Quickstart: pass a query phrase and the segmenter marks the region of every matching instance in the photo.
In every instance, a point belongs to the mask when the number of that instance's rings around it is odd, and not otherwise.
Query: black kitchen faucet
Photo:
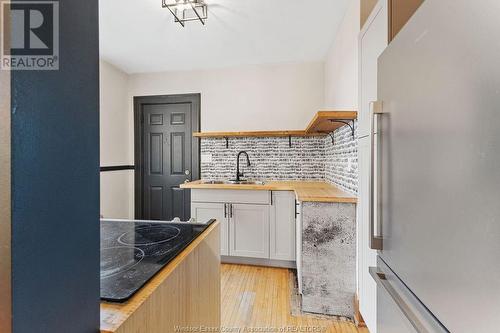
[[[236,178],[236,182],[240,182],[241,180],[240,176],[241,177],[243,177],[243,173],[240,172],[240,157],[243,153],[246,157],[247,161],[247,166],[250,166],[251,164],[250,162],[248,153],[245,151],[240,151],[237,155],[237,163]]]

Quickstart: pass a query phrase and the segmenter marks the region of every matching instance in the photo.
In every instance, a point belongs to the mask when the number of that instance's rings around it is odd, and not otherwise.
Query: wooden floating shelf
[[[345,124],[341,122],[334,122],[335,120],[344,121],[352,121],[357,119],[357,111],[319,111],[315,116],[306,129],[305,133],[328,133],[332,132],[340,127],[344,126]]]
[[[243,137],[296,137],[313,136],[317,136],[317,133],[309,133],[309,134],[302,130],[296,130],[292,131],[264,131],[230,132],[197,132],[193,133],[193,137],[206,138],[220,138]]]
[[[352,121],[357,118],[357,111],[319,111],[310,123],[306,130],[274,131],[251,131],[229,132],[197,132],[193,133],[193,137],[204,138],[218,138],[251,137],[296,137],[319,136],[324,136],[345,124],[341,123],[333,122],[331,120]]]

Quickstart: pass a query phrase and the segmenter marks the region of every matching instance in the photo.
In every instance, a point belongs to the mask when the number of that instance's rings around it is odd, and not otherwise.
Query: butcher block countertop
[[[191,182],[180,185],[181,188],[200,189],[215,189],[238,190],[256,190],[279,191],[294,191],[298,200],[304,202],[326,202],[349,203],[357,203],[357,197],[340,189],[337,187],[328,183],[319,181],[266,181],[263,185],[259,184],[213,184],[203,183],[203,179]]]

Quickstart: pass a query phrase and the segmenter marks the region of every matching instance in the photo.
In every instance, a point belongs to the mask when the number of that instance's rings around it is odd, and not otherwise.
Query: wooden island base
[[[201,327],[220,328],[220,302],[221,298],[220,283],[219,222],[215,222],[163,269],[127,302],[123,303],[101,303],[101,324],[100,328],[102,333],[163,333],[187,331]]]

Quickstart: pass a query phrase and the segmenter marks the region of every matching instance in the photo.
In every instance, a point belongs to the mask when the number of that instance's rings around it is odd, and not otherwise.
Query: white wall
[[[100,133],[101,137],[100,144],[100,150],[101,166],[123,164],[127,164],[128,160],[128,151],[129,137],[128,132],[129,128],[127,95],[128,91],[128,75],[109,63],[101,60],[100,63],[100,84],[101,88],[100,95]]]
[[[321,62],[312,63],[245,66],[232,68],[197,71],[171,72],[148,74],[134,74],[130,76],[129,96],[196,93],[201,93],[201,131],[239,131],[262,130],[281,130],[304,129],[314,114],[323,106],[324,96],[324,68]]]
[[[130,126],[128,114],[129,110],[128,95],[128,75],[105,61],[100,61],[100,166],[129,165],[131,160],[129,147],[134,144],[129,139]],[[133,170],[121,171],[101,172],[101,214],[107,218],[129,218],[133,216],[131,204],[133,183]]]
[[[325,63],[325,107],[334,109],[345,110],[357,110],[358,102],[358,35],[360,31],[360,0],[353,0],[340,26],[336,37],[328,53]]]

